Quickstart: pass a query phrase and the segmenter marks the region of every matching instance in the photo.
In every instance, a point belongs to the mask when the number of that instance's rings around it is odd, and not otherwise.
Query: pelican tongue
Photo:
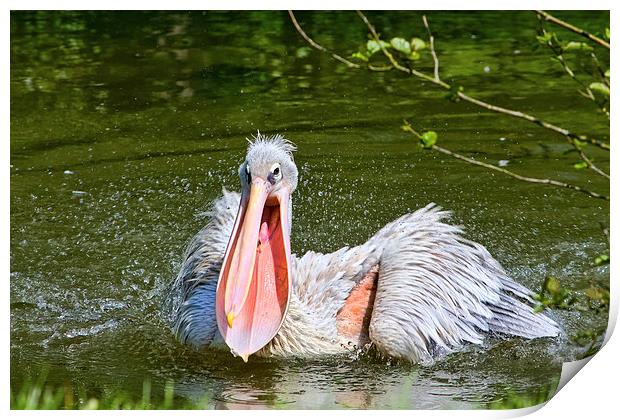
[[[216,316],[221,334],[232,351],[247,361],[248,356],[264,347],[276,334],[284,318],[288,302],[290,285],[289,262],[290,251],[288,221],[288,195],[284,201],[279,200],[276,205],[265,205],[266,197],[262,185],[253,185],[245,208],[242,200],[239,219],[230,240],[220,275],[216,300]]]
[[[263,221],[259,233],[259,240],[261,244],[265,244],[269,239],[269,229],[268,225],[266,221]]]

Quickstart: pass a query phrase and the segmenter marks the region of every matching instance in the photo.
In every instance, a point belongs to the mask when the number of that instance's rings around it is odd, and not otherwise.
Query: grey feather
[[[219,273],[227,244],[233,229],[240,198],[239,194],[235,192],[229,192],[223,189],[223,196],[216,200],[208,211],[202,214],[208,218],[208,222],[190,242],[185,252],[184,261],[179,273],[169,289],[166,305],[166,309],[171,327],[178,340],[195,348],[203,348],[215,341],[221,342],[215,318],[215,294]]]

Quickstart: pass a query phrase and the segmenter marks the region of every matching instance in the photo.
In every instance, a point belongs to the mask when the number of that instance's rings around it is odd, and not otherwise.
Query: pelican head
[[[268,344],[277,333],[286,315],[291,291],[290,250],[291,196],[296,187],[298,172],[293,159],[294,146],[281,136],[266,137],[259,134],[249,145],[245,161],[238,167],[242,190],[240,203],[234,227],[227,246],[218,282],[216,296],[216,318],[221,335],[233,353],[240,356],[245,362],[249,356]]]

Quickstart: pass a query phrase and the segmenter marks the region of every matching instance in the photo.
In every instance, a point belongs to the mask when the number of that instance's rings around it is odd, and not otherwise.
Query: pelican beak
[[[290,192],[284,188],[270,194],[271,183],[257,177],[253,180],[249,189],[244,190],[236,220],[225,254],[216,292],[216,315],[219,331],[232,352],[247,362],[248,357],[269,343],[277,333],[284,319],[288,305],[291,286],[290,263],[290,233],[289,218]]]

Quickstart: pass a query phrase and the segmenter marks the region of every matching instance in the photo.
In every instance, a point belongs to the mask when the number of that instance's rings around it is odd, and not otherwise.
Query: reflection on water
[[[11,14],[11,383],[17,387],[27,376],[48,370],[48,381],[59,385],[69,381],[92,396],[118,389],[140,396],[144,379],[151,378],[155,400],[162,398],[164,383],[173,381],[177,397],[221,408],[305,408],[328,407],[385,408],[473,408],[504,400],[511,392],[528,396],[556,383],[562,360],[572,359],[582,351],[565,339],[532,341],[491,339],[483,347],[469,347],[429,367],[408,366],[367,357],[308,360],[255,360],[245,364],[225,353],[198,354],[175,343],[159,316],[162,294],[179,265],[184,244],[205,223],[200,214],[224,187],[237,188],[236,169],[244,154],[245,137],[259,130],[284,134],[296,143],[300,182],[294,201],[293,252],[326,251],[362,242],[389,220],[433,201],[454,211],[454,221],[466,226],[469,237],[486,245],[518,281],[534,288],[547,273],[559,276],[568,286],[583,287],[592,279],[608,279],[608,268],[591,268],[592,258],[607,249],[597,222],[610,219],[608,204],[562,191],[523,184],[420,151],[398,129],[402,117],[414,117],[420,127],[436,129],[447,146],[464,153],[476,153],[490,161],[508,160],[512,170],[544,177],[551,169],[560,178],[586,183],[572,168],[573,156],[551,155],[542,142],[564,150],[548,133],[527,124],[483,114],[465,105],[443,101],[441,93],[392,73],[350,72],[326,56],[309,49],[293,30],[284,12],[192,13],[27,12]],[[473,93],[482,92],[500,105],[512,105],[608,141],[608,121],[592,116],[590,102],[575,95],[575,87],[543,52],[532,48],[537,19],[529,13],[435,13],[431,15],[446,80],[456,78]],[[367,34],[353,13],[299,13],[303,26],[323,43],[344,53],[355,50]],[[372,14],[377,25],[395,33],[425,36],[417,13]],[[606,319],[572,313],[558,313],[567,336],[585,326],[605,325]],[[587,28],[605,27],[607,15],[575,13],[566,16]],[[606,192],[608,185],[595,179],[591,188]],[[605,155],[596,156],[599,166],[608,167]]]

